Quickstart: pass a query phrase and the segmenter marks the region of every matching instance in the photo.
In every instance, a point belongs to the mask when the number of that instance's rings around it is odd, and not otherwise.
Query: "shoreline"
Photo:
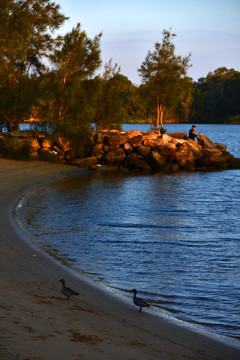
[[[1,271],[3,280],[1,295],[1,310],[2,336],[0,348],[0,357],[4,359],[39,359],[113,359],[200,359],[238,359],[240,355],[240,348],[231,345],[166,320],[153,314],[149,310],[139,313],[132,303],[126,303],[97,286],[93,285],[69,269],[55,261],[48,255],[30,243],[15,223],[12,214],[13,209],[20,197],[38,186],[51,182],[61,177],[80,174],[84,171],[73,166],[56,164],[35,162],[20,162],[12,160],[0,159],[0,184],[1,202],[0,209],[1,213],[0,220],[1,229],[0,242]],[[67,284],[81,294],[66,301],[61,294],[59,281],[61,277],[65,278]]]
[[[129,290],[123,290],[116,288],[111,288],[99,280],[95,280],[95,278],[90,276],[86,273],[71,266],[65,258],[59,256],[51,250],[40,246],[37,240],[35,244],[35,242],[27,239],[25,239],[34,250],[42,252],[44,255],[49,256],[51,260],[64,267],[69,272],[75,276],[86,282],[91,286],[96,288],[115,298],[119,298],[119,300],[126,304],[131,304],[132,294]],[[151,306],[151,310],[150,313],[157,317],[164,319],[168,322],[184,328],[188,328],[195,332],[225,343],[240,348],[240,343],[238,337],[230,336],[224,334],[214,332],[214,330],[202,324],[189,320],[189,321],[173,316],[171,312],[155,306],[150,302]],[[28,238],[28,234],[17,214],[16,207],[20,206],[25,197],[31,196],[32,192],[39,191],[39,189],[35,188],[23,195],[13,206],[13,218],[24,237]],[[117,171],[117,167],[108,168],[104,167],[98,171]],[[81,173],[76,176],[86,175],[83,168]],[[148,309],[144,309],[145,312]]]

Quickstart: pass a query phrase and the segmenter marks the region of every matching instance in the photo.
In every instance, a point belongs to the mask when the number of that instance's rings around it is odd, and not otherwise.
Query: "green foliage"
[[[163,127],[162,119],[164,110],[174,108],[176,108],[182,86],[182,80],[187,76],[187,70],[190,66],[189,64],[191,53],[187,57],[175,56],[175,46],[171,40],[176,36],[170,31],[164,30],[162,34],[163,36],[161,43],[155,43],[155,50],[152,52],[149,51],[147,57],[138,70],[144,84],[143,93],[149,116],[151,119],[154,114],[157,119],[156,128],[158,130],[159,120],[161,123],[161,127]]]
[[[57,141],[59,137],[65,137],[70,141],[71,145],[71,153],[74,154],[76,158],[83,158],[91,155],[91,136],[94,130],[88,126],[90,125],[79,124],[68,122],[59,124],[57,128],[51,137],[54,142],[58,142]]]
[[[48,56],[60,39],[51,37],[51,32],[58,28],[62,24],[66,18],[59,12],[59,6],[48,0],[2,0],[0,8],[0,108],[0,114],[1,122],[7,124],[8,129],[11,130],[18,127],[19,123],[30,114],[31,108],[36,102],[37,97],[39,96],[37,75],[41,74],[45,68],[43,60]]]
[[[116,63],[113,67],[111,58],[110,61],[104,66],[105,70],[102,78],[100,82],[100,88],[95,123],[97,128],[108,129],[112,127],[116,128],[116,127],[120,128],[124,118],[127,114],[127,111],[125,105],[128,101],[129,80],[127,78],[120,74],[120,68]]]
[[[228,124],[240,124],[240,114],[233,116],[229,116],[224,122]]]
[[[101,33],[92,40],[88,38],[85,32],[81,30],[79,23],[72,31],[64,36],[62,43],[53,53],[50,57],[53,67],[43,78],[42,85],[44,96],[41,103],[40,109],[43,115],[47,113],[47,118],[49,122],[54,122],[57,126],[61,126],[66,123],[86,125],[93,121],[97,98],[99,83],[99,78],[92,79],[93,74],[99,67],[101,63],[100,54],[100,43]]]
[[[229,122],[229,118],[234,119],[234,116],[240,115],[240,104],[239,100],[240,96],[240,72],[238,72],[233,69],[228,70],[226,67],[216,69],[213,73],[209,73],[206,78],[202,78],[195,84],[194,99],[192,110],[192,117],[195,122]]]

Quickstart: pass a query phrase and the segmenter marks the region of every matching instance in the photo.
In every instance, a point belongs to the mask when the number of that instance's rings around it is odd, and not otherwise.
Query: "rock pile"
[[[57,162],[67,162],[69,154],[71,150],[71,145],[69,140],[60,136],[55,142],[50,138],[45,137],[45,135],[41,134],[36,131],[15,131],[8,133],[0,133],[0,154],[10,157],[12,156],[13,158],[19,154],[24,153],[24,151],[28,152],[29,160],[37,160]]]
[[[112,130],[110,131],[102,131],[96,132],[91,136],[92,152],[91,156],[83,159],[78,157],[74,152],[70,142],[68,139],[61,137],[54,141],[38,133],[20,132],[4,134],[0,134],[0,152],[3,156],[7,153],[11,153],[17,155],[22,150],[27,149],[30,160],[40,160],[47,161],[62,162],[73,165],[93,168],[98,164],[112,165],[119,166],[126,169],[135,169],[149,171],[177,172],[181,170],[222,170],[227,169],[240,168],[240,158],[235,158],[227,151],[227,147],[222,144],[212,142],[207,136],[202,133],[198,134],[198,142],[187,138],[187,133],[175,133],[162,135],[158,132],[143,132],[136,130],[123,132],[123,131]]]
[[[93,137],[94,144],[93,149],[93,155],[100,163],[116,165],[120,165],[127,168],[151,171],[171,171],[176,172],[182,170],[211,170],[235,168],[240,168],[240,159],[235,159],[227,150],[227,146],[222,144],[212,142],[207,136],[201,133],[198,136],[198,142],[187,138],[187,133],[175,133],[162,135],[158,132],[143,132],[134,130],[125,132],[117,131],[108,132],[104,131],[95,133]]]

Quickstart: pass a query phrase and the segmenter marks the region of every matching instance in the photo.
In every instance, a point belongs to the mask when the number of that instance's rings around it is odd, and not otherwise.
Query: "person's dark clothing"
[[[193,129],[190,129],[189,132],[189,138],[193,140],[196,140],[194,139],[198,136],[194,133],[193,134]]]

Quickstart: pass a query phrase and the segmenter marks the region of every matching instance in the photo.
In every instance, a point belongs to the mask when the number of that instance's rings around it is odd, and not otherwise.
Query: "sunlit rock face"
[[[201,146],[205,148],[208,148],[212,149],[216,147],[215,146],[214,142],[211,141],[207,136],[202,133],[199,133],[197,136],[198,141]]]
[[[154,171],[175,172],[183,170],[187,170],[191,171],[198,170],[219,170],[240,168],[240,159],[236,159],[228,152],[226,145],[212,142],[207,136],[200,132],[197,137],[198,141],[192,140],[188,138],[186,133],[182,133],[163,134],[154,131],[142,132],[138,130],[125,131],[112,130],[108,131],[104,130],[92,134],[86,143],[91,145],[87,157],[85,152],[86,144],[80,142],[77,147],[72,145],[70,140],[64,137],[60,137],[54,140],[38,133],[34,134],[23,132],[0,134],[0,155],[8,157],[13,157],[22,152],[26,155],[28,153],[29,160],[39,160],[57,162],[61,162],[78,166],[94,168],[99,164],[114,165],[129,170],[136,169],[146,171]]]
[[[198,141],[192,140],[188,138],[186,133],[161,134],[158,132],[150,132],[130,131],[111,134],[104,132],[104,136],[98,134],[95,136],[96,142],[95,146],[99,146],[99,139],[102,139],[104,146],[100,149],[104,152],[99,161],[105,163],[116,164],[120,164],[130,169],[135,169],[157,171],[172,171],[176,172],[182,170],[202,170],[225,169],[230,168],[230,160],[235,167],[237,163],[232,160],[233,156],[226,151],[227,147],[225,145],[212,142],[208,137],[201,133],[198,136]],[[114,147],[124,151],[114,152]]]

